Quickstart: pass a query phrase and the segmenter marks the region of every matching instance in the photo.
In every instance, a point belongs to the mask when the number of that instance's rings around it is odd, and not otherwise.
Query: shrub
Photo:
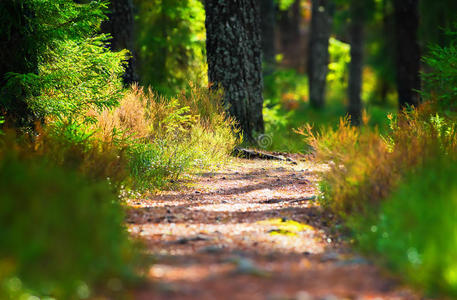
[[[342,121],[338,129],[324,129],[319,133],[315,133],[308,127],[300,132],[306,135],[308,143],[316,150],[317,157],[324,161],[329,162],[330,171],[323,174],[321,201],[339,214],[345,216],[354,212],[362,212],[369,207],[376,206],[389,195],[391,191],[406,172],[420,164],[426,159],[435,155],[456,153],[457,147],[456,124],[451,120],[432,114],[431,105],[425,105],[418,110],[404,111],[395,118],[391,117],[391,130],[387,135],[382,136],[368,128],[360,130],[350,126],[346,119]]]
[[[0,296],[4,299],[18,299],[29,290],[31,294],[39,296],[46,295],[61,299],[70,299],[87,298],[95,289],[104,288],[113,280],[117,282],[121,279],[131,278],[136,270],[136,262],[140,256],[129,240],[128,235],[122,224],[124,219],[121,207],[106,182],[91,182],[73,171],[56,167],[37,159],[24,159],[9,151],[2,151],[0,159],[0,208],[0,263],[2,267],[0,273]]]
[[[379,211],[366,218],[354,218],[350,224],[356,234],[356,238],[361,249],[380,255],[389,266],[404,277],[408,281],[431,292],[443,292],[452,296],[457,296],[457,263],[455,259],[455,250],[457,246],[457,183],[456,179],[457,169],[457,162],[444,157],[438,157],[428,161],[422,166],[409,172],[380,207]]]
[[[100,109],[114,107],[122,96],[122,87],[121,76],[124,71],[123,65],[126,57],[126,51],[115,53],[110,51],[107,43],[108,35],[99,35],[75,41],[71,40],[56,42],[55,48],[47,52],[47,59],[40,64],[38,75],[30,74],[20,76],[22,83],[29,92],[27,100],[28,105],[36,114],[42,118],[49,116],[60,119],[82,117],[91,108]]]
[[[455,220],[456,202],[455,172],[457,168],[457,123],[451,118],[441,116],[435,111],[436,105],[428,103],[418,109],[400,112],[397,117],[390,116],[391,122],[390,131],[385,137],[367,128],[355,128],[350,126],[347,120],[342,120],[338,129],[325,129],[316,134],[308,127],[301,131],[316,150],[317,158],[328,163],[330,169],[323,174],[321,186],[322,193],[319,199],[324,206],[339,215],[353,234],[358,247],[370,253],[374,252],[382,257],[381,261],[400,274],[407,280],[431,291],[439,291],[456,296],[457,286],[457,266],[453,261],[454,251],[456,244]]]
[[[36,125],[36,131],[32,134],[17,135],[12,129],[6,129],[6,135],[2,141],[4,149],[14,149],[21,158],[26,159],[37,159],[45,161],[53,165],[76,171],[88,178],[97,181],[106,181],[108,178],[115,191],[128,176],[126,147],[118,143],[101,141],[94,138],[93,133],[87,129],[86,125],[78,123],[72,123],[58,124],[52,123],[45,126]]]
[[[139,190],[150,189],[155,189],[162,188],[171,181],[176,181],[184,170],[188,168],[190,157],[188,157],[186,151],[178,145],[170,145],[164,140],[146,144],[137,144],[131,147],[129,154],[129,163],[130,173],[134,182],[134,187]]]
[[[221,93],[198,87],[191,84],[187,91],[182,92],[178,97],[168,99],[156,95],[150,90],[146,91],[136,86],[120,101],[120,105],[115,110],[92,111],[90,116],[98,120],[92,127],[95,138],[109,144],[116,140],[125,145],[128,150],[129,167],[133,182],[133,186],[140,189],[162,188],[171,181],[175,181],[184,172],[197,170],[218,165],[226,161],[237,142],[235,122],[226,115],[221,102]]]
[[[12,119],[22,125],[30,126],[30,120],[41,118],[43,113],[64,114],[74,110],[76,104],[108,104],[115,100],[118,82],[116,77],[122,68],[120,62],[125,53],[116,54],[107,50],[105,43],[106,37],[97,34],[101,23],[106,17],[107,1],[92,1],[83,4],[65,0],[29,0],[21,1],[13,0],[0,3],[0,11],[5,18],[1,18],[1,35],[7,37],[1,44],[3,49],[10,49],[0,55],[2,78],[0,85],[1,100],[0,107]],[[34,111],[27,107],[32,103]]]
[[[457,64],[457,46],[454,42],[451,45],[443,47],[436,45],[430,46],[429,55],[423,58],[424,62],[429,66],[431,70],[422,74],[422,78],[424,83],[424,90],[422,94],[425,98],[432,99],[436,99],[441,109],[449,111],[455,111],[457,108],[457,72],[454,66]],[[448,32],[449,35],[456,36],[456,32]]]

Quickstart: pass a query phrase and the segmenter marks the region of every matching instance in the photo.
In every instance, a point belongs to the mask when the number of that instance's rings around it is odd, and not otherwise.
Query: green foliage
[[[395,119],[391,116],[391,131],[384,136],[379,135],[377,131],[373,131],[368,128],[361,130],[351,127],[347,121],[342,120],[338,129],[327,129],[315,134],[310,128],[302,132],[308,137],[308,141],[317,152],[317,156],[324,161],[330,161],[330,172],[323,175],[325,189],[322,196],[332,209],[343,217],[356,213],[362,213],[369,207],[376,206],[384,200],[406,172],[419,165],[426,159],[438,155],[450,155],[457,152],[457,143],[456,126],[454,121],[442,118],[434,114],[430,104],[416,111],[403,112]]]
[[[424,72],[422,75],[424,86],[423,96],[429,98],[435,98],[442,109],[450,111],[455,111],[457,108],[457,73],[455,66],[457,63],[457,46],[453,44],[449,45],[450,46],[443,47],[436,45],[430,47],[429,55],[423,59],[431,68],[431,72]],[[453,33],[454,36],[457,33]]]
[[[0,228],[0,267],[0,295],[2,299],[18,299],[28,293],[37,296],[51,296],[60,299],[73,299],[88,298],[96,289],[104,288],[111,282],[132,278],[139,258],[139,254],[128,238],[128,234],[122,225],[124,216],[117,200],[107,183],[95,183],[84,178],[72,171],[53,166],[36,159],[24,159],[9,151],[3,151],[0,160]]]
[[[429,292],[441,292],[453,297],[457,296],[457,264],[455,260],[455,250],[457,246],[457,220],[456,216],[457,206],[457,183],[456,179],[457,169],[457,162],[443,157],[435,157],[419,168],[408,173],[401,181],[398,186],[380,207],[379,212],[366,219],[354,219],[351,225],[356,232],[355,236],[361,249],[381,256],[388,266],[403,276],[405,280],[425,289]]]
[[[345,104],[347,81],[347,66],[350,59],[349,50],[349,45],[332,38],[329,49],[331,56],[327,81],[327,102],[324,110],[316,110],[307,105],[308,99],[308,81],[307,76],[290,69],[279,69],[265,77],[264,106],[263,110],[266,133],[272,141],[265,149],[270,150],[289,152],[307,152],[309,147],[293,130],[308,124],[314,124],[334,128],[338,126],[340,118],[344,118],[346,114]],[[373,128],[378,126],[382,132],[387,129],[388,121],[386,117],[389,112],[395,111],[395,108],[388,107],[371,104],[367,106],[366,117],[367,125]],[[374,76],[367,76],[364,87],[364,94],[370,94],[372,80]]]
[[[107,36],[100,35],[93,38],[87,38],[81,41],[66,40],[57,44],[54,50],[47,52],[48,59],[39,66],[39,76],[33,77],[34,81],[29,81],[28,88],[35,90],[27,100],[30,107],[41,116],[53,116],[61,118],[69,116],[75,117],[84,115],[89,109],[101,109],[115,106],[122,95],[122,83],[120,79],[124,71],[123,66],[127,52],[123,51],[117,53],[111,52],[107,46]]]
[[[187,90],[174,98],[159,97],[150,90],[146,92],[141,88],[135,87],[120,101],[120,105],[112,111],[107,110],[98,113],[94,116],[97,122],[94,126],[94,138],[112,144],[113,132],[117,131],[118,139],[125,142],[128,155],[128,163],[133,187],[139,190],[164,188],[168,184],[177,180],[185,172],[191,172],[210,167],[214,167],[225,162],[238,141],[233,130],[235,124],[233,120],[226,116],[222,104],[222,93],[215,91],[210,91],[206,88],[201,88],[191,84]]]
[[[331,37],[329,41],[329,49],[330,61],[328,66],[329,72],[328,70],[327,80],[328,84],[332,87],[335,85],[341,85],[346,88],[347,84],[347,79],[348,65],[351,61],[350,52],[350,45]]]
[[[8,75],[6,82],[2,82],[1,101],[1,107],[6,111],[11,113],[13,118],[28,118],[24,114],[31,114],[19,108],[26,98],[42,96],[41,84],[46,84],[48,97],[54,93],[63,94],[70,92],[70,86],[75,85],[82,88],[80,81],[83,76],[100,76],[100,81],[105,80],[101,74],[102,70],[111,71],[111,75],[119,72],[119,67],[109,69],[117,62],[113,57],[104,59],[102,53],[106,56],[108,52],[103,50],[102,38],[94,38],[101,22],[105,17],[104,13],[107,7],[107,1],[92,1],[87,4],[77,4],[72,1],[60,0],[55,1],[43,0],[29,0],[25,1],[3,1],[0,7],[1,17],[1,35],[7,37],[2,49],[10,49],[0,59],[2,76]],[[89,101],[87,91],[94,85],[90,85],[77,94],[76,89],[72,90],[73,94],[69,95],[70,101],[83,95],[87,98],[79,100],[85,102]],[[77,62],[80,50],[86,58],[90,51],[95,51],[94,56],[90,56],[73,67],[72,64]],[[91,63],[97,63],[93,71],[84,69],[92,67]],[[49,103],[39,105],[49,108]],[[41,111],[32,113],[37,117]],[[80,75],[77,71],[84,71]],[[43,100],[50,100],[45,96]],[[61,106],[54,109],[59,110]],[[108,66],[104,67],[107,62]]]
[[[443,0],[439,1],[429,0],[421,0],[419,3],[419,13],[421,18],[419,32],[419,36],[424,45],[435,44],[445,47],[453,43],[454,39],[453,37],[447,34],[445,29],[451,28],[457,23],[457,16],[453,13],[457,8],[457,2],[450,0]]]
[[[170,96],[174,95],[187,86],[189,80],[203,86],[206,85],[206,54],[205,41],[206,37],[205,24],[205,14],[203,4],[197,0],[135,0],[138,13],[137,20],[137,42],[140,70],[140,76],[143,85],[150,86],[159,93]]]
[[[277,4],[279,9],[283,11],[285,11],[289,9],[296,0],[274,0]]]
[[[133,146],[130,150],[129,157],[130,157],[129,162],[130,172],[133,178],[135,187],[140,190],[151,189],[161,189],[171,181],[176,181],[185,169],[187,169],[190,159],[184,148],[177,144],[166,143],[168,141],[160,140],[150,144],[138,144]]]

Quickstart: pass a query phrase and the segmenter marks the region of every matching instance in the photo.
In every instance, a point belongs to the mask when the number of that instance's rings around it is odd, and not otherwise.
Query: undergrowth
[[[382,135],[378,132],[367,127],[358,128],[352,127],[347,119],[342,119],[338,128],[322,128],[317,132],[309,126],[300,131],[314,149],[317,159],[328,164],[329,170],[322,175],[320,203],[346,221],[346,225],[353,237],[357,247],[369,255],[376,253],[379,261],[398,273],[406,280],[427,291],[456,295],[457,287],[457,266],[449,261],[454,256],[456,219],[455,184],[455,170],[457,154],[457,124],[454,119],[440,114],[436,103],[427,103],[417,109],[405,110],[396,116],[390,115],[390,132]]]
[[[197,87],[191,84],[188,90],[173,98],[160,97],[150,90],[146,91],[142,88],[134,86],[120,102],[119,106],[113,110],[93,111],[91,116],[98,120],[93,127],[95,139],[110,143],[116,140],[124,144],[127,150],[128,161],[133,187],[140,190],[162,188],[168,183],[175,181],[185,172],[191,172],[220,165],[227,161],[232,150],[238,142],[236,135],[233,130],[235,123],[230,117],[226,116],[222,106],[220,93]]]
[[[101,289],[110,292],[120,292],[123,286],[112,286],[112,282],[128,281],[137,278],[137,273],[147,264],[139,250],[129,238],[123,224],[124,216],[118,200],[107,182],[89,180],[74,170],[57,166],[33,154],[17,152],[18,144],[2,145],[0,153],[0,225],[0,299],[27,299],[44,296],[53,297],[57,299],[81,299],[96,295]],[[12,148],[4,146],[16,146]]]

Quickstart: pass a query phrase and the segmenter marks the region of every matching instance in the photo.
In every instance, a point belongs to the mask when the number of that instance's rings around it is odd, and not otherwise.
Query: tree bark
[[[421,86],[420,75],[420,49],[417,37],[419,22],[419,7],[418,9],[419,0],[395,0],[394,4],[396,28],[397,56],[396,62],[397,64],[397,85],[400,109],[408,105],[417,107],[420,103],[420,94],[415,90],[420,90]]]
[[[263,53],[263,59],[266,66],[264,74],[267,74],[274,70],[276,50],[275,47],[275,22],[276,8],[274,0],[260,0],[261,24],[262,49]]]
[[[283,57],[282,65],[285,66],[294,68],[299,69],[302,49],[300,49],[301,40],[300,31],[300,23],[301,19],[300,8],[300,0],[295,0],[292,4],[287,10],[279,12],[279,16],[277,24],[278,26],[279,50]]]
[[[362,83],[363,61],[364,32],[363,30],[364,23],[363,8],[355,7],[352,10],[352,18],[349,30],[351,50],[350,49],[351,60],[349,68],[348,93],[349,100],[348,113],[351,119],[351,124],[356,126],[360,125],[362,112],[362,104],[361,97]],[[353,0],[358,1],[360,0]]]
[[[23,74],[38,73],[38,49],[39,45],[37,39],[34,35],[36,28],[35,13],[29,3],[17,0],[0,2],[0,15],[10,16],[8,18],[3,18],[0,22],[0,31],[1,35],[0,40],[0,114],[6,114],[7,121],[19,127],[33,127],[34,122],[38,120],[25,101],[26,93],[20,85],[15,86],[14,91],[7,87],[7,73],[14,73]],[[21,90],[16,89],[21,87]]]
[[[263,98],[262,93],[263,85],[261,55],[261,41],[257,0],[233,0],[227,1],[205,0],[207,41],[206,42],[209,80],[213,88],[222,87],[224,91],[224,102],[228,107],[229,113],[237,120],[246,140],[254,142],[254,132],[263,132],[264,128],[262,112],[263,104]]]
[[[136,71],[136,63],[134,47],[134,41],[133,37],[134,31],[134,17],[132,0],[111,0],[109,8],[110,12],[108,15],[108,20],[102,24],[102,31],[106,33],[110,33],[112,36],[110,43],[112,50],[117,51],[124,49],[129,50],[131,56],[128,61],[123,78],[125,86],[140,81]]]
[[[329,55],[329,51],[328,51],[332,20],[331,11],[331,0],[312,0],[312,13],[310,33],[308,66],[309,88],[309,97],[311,106],[315,108],[322,108],[325,104],[325,95],[326,79],[328,71]]]

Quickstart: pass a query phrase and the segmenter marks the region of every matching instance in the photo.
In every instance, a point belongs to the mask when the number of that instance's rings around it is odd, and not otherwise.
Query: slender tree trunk
[[[360,125],[361,120],[362,106],[361,96],[362,84],[363,61],[364,31],[363,33],[364,19],[361,9],[353,8],[352,13],[352,18],[349,31],[350,35],[350,42],[351,48],[350,52],[351,58],[349,69],[348,96],[349,98],[348,113],[351,118],[351,123],[356,126]],[[353,0],[356,1],[360,0]]]
[[[300,22],[301,18],[300,9],[300,0],[295,0],[291,6],[287,10],[279,12],[278,27],[278,33],[280,45],[279,51],[284,55],[284,61],[290,66],[296,67],[298,64],[298,55],[300,55]]]
[[[254,143],[253,132],[264,132],[263,115],[262,117],[263,99],[262,92],[263,86],[261,56],[261,42],[259,20],[259,14],[257,0],[233,0],[227,1],[205,0],[207,41],[206,40],[209,82],[215,87],[221,86],[225,91],[224,101],[228,106],[229,112],[238,122],[247,140]]]
[[[310,105],[316,108],[322,108],[325,104],[325,95],[326,79],[328,71],[329,55],[329,51],[328,51],[332,20],[331,13],[331,0],[312,0],[312,13],[310,34],[308,67],[309,87],[309,91]]]
[[[417,107],[420,102],[420,95],[414,90],[420,90],[421,86],[420,75],[420,49],[417,37],[417,33],[419,25],[419,10],[418,8],[419,0],[395,0],[394,3],[396,27],[397,57],[397,85],[399,100],[399,107],[402,108],[408,105]]]
[[[260,0],[261,24],[262,49],[263,53],[263,60],[266,65],[265,74],[271,73],[274,69],[276,52],[275,45],[275,24],[276,6],[274,0]]]
[[[124,84],[129,85],[140,80],[139,79],[136,70],[136,63],[134,47],[134,41],[133,37],[134,31],[134,22],[133,5],[132,0],[112,0],[109,7],[110,11],[108,20],[102,24],[102,28],[103,32],[109,33],[112,35],[111,46],[112,50],[117,51],[124,49],[129,50],[131,56],[128,61],[123,78]]]

